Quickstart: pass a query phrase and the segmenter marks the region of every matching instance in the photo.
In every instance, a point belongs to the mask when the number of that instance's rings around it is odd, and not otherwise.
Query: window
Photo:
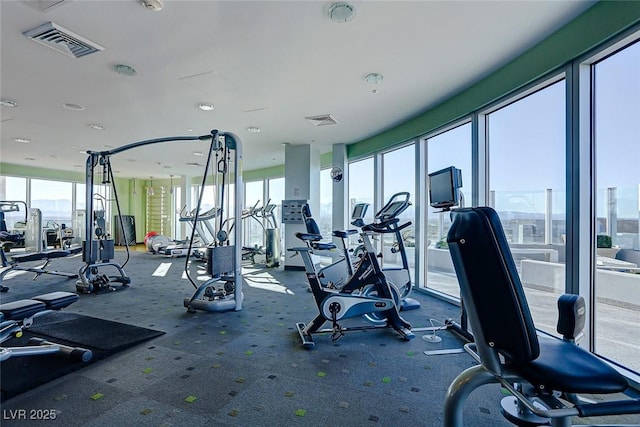
[[[597,353],[640,373],[640,360],[637,356],[638,338],[634,330],[640,322],[640,270],[640,246],[639,235],[640,213],[640,151],[640,77],[640,41],[593,65],[594,85],[594,116],[596,168],[596,207],[595,230],[597,235],[595,289],[592,302],[595,309],[593,350]]]
[[[282,210],[281,212],[282,201],[285,197],[285,177],[268,180],[268,191],[270,202],[277,205],[275,216],[278,222],[279,221],[278,225],[280,229],[282,229],[282,225],[280,221],[282,217]],[[281,232],[280,234],[281,238],[281,246],[279,247],[285,248],[284,237],[285,233]]]
[[[555,309],[557,297],[565,291],[564,258],[565,254],[564,244],[566,208],[566,109],[565,80],[560,80],[487,115],[486,124],[488,131],[489,159],[489,204],[495,208],[500,217],[525,290],[536,325],[539,329],[555,334],[557,314]]]
[[[409,192],[412,205],[399,215],[400,220],[399,226],[411,220],[412,225],[400,232],[403,240],[409,265],[411,280],[415,281],[415,213],[414,209],[415,197],[415,186],[416,144],[412,144],[393,151],[387,152],[382,155],[383,173],[383,192],[382,205],[386,204],[394,194],[401,192]],[[384,234],[382,238],[383,267],[402,267],[400,255],[394,250],[396,239],[395,234]]]
[[[263,245],[264,241],[264,224],[262,223],[262,219],[256,216],[251,216],[251,212],[247,211],[248,215],[243,222],[243,227],[244,245],[252,247],[257,245],[259,247]],[[262,200],[263,196],[263,181],[255,181],[245,183],[245,209],[249,210],[256,206],[259,208],[264,205],[265,201]]]
[[[429,206],[427,214],[426,242],[423,246],[427,252],[427,271],[426,282],[422,286],[459,298],[459,287],[446,242],[446,237],[451,223],[449,212],[442,212]],[[463,186],[461,190],[468,206],[472,200],[471,187],[472,167],[471,158],[471,123],[467,123],[425,139],[427,154],[427,174],[450,166],[454,166],[462,171]],[[426,199],[425,205],[429,204],[430,200]],[[425,187],[428,195],[428,183]]]
[[[369,203],[370,205],[364,218],[365,223],[369,223],[373,221],[374,209],[374,194],[375,190],[374,185],[374,159],[371,157],[366,159],[349,163],[349,181],[348,186],[349,208],[351,212],[357,203]]]
[[[331,168],[327,169],[320,170],[320,210],[317,219],[321,234],[323,235],[325,239],[331,239],[333,229],[332,226],[332,208],[333,182],[330,175]]]
[[[49,222],[53,227],[54,223],[59,225],[64,224],[70,227],[72,220],[72,183],[68,182],[31,179],[31,196],[30,207],[40,209],[42,216],[42,222],[45,227]]]
[[[5,220],[8,231],[16,228],[16,222],[19,229],[23,230],[24,226],[22,224],[26,219],[28,214],[26,211],[27,180],[24,178],[4,176],[0,176],[0,200],[5,201],[9,201],[24,202],[25,204],[19,203],[15,205],[21,210],[10,212],[5,212]]]

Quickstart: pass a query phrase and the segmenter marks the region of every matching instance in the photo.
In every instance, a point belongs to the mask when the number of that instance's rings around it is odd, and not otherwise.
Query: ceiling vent
[[[104,50],[104,47],[90,41],[52,22],[49,22],[38,27],[23,33],[26,37],[28,37],[35,41],[66,55],[71,57],[78,58],[100,51]]]
[[[52,9],[66,3],[68,3],[72,0],[24,0],[23,2],[33,7],[42,12],[47,12]]]
[[[320,126],[333,125],[338,124],[337,120],[329,114],[324,114],[326,115],[311,116],[305,117],[305,119],[315,126]]]

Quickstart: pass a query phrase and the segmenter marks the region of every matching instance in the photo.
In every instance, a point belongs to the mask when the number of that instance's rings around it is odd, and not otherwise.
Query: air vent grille
[[[71,57],[78,58],[100,51],[104,50],[104,47],[87,40],[80,36],[52,22],[49,22],[38,27],[23,33],[26,37],[28,37],[35,41],[66,55]]]
[[[311,116],[305,117],[305,119],[315,126],[320,126],[333,125],[338,124],[338,122],[334,117],[329,114],[323,114],[325,115]]]

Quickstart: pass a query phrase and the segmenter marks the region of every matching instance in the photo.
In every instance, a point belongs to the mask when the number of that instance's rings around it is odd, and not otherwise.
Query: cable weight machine
[[[88,156],[85,171],[86,193],[85,239],[82,243],[83,247],[83,260],[84,264],[79,270],[78,275],[79,279],[76,283],[76,290],[80,293],[100,293],[117,290],[111,283],[120,283],[122,288],[128,287],[131,281],[130,277],[125,273],[124,269],[129,259],[129,248],[126,244],[126,261],[121,264],[113,260],[114,256],[114,242],[104,228],[104,218],[94,214],[94,185],[98,180],[103,184],[111,184],[113,189],[113,198],[116,204],[119,219],[123,228],[121,210],[111,165],[111,156],[136,148],[148,145],[167,142],[184,141],[203,141],[216,139],[220,133],[216,130],[212,130],[210,134],[198,136],[184,136],[168,137],[139,141],[110,150],[102,151],[87,151]],[[111,276],[100,274],[100,270],[107,265],[117,269],[117,275]],[[99,171],[97,179],[96,174],[96,167]]]
[[[209,279],[198,286],[189,275],[189,255],[185,261],[184,271],[196,290],[192,296],[184,299],[183,303],[189,313],[200,311],[219,312],[232,310],[241,311],[243,302],[241,267],[242,247],[242,204],[244,200],[242,177],[242,152],[240,140],[236,135],[229,133],[214,134],[208,155],[193,222],[197,223],[207,182],[207,176],[213,161],[215,168],[212,172],[211,181],[213,189],[213,202],[218,211],[212,232],[215,241],[206,247],[206,266]],[[195,226],[191,234],[188,253],[190,255],[195,237]],[[234,197],[233,203],[230,196],[233,190]]]

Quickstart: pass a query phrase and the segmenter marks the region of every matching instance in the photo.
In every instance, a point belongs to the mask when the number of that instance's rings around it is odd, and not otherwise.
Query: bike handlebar
[[[392,228],[390,226],[399,222],[399,218],[393,218],[393,219],[380,223],[375,223],[364,225],[362,228],[363,231],[370,231],[381,234],[394,233],[404,229],[408,227],[412,224],[411,221],[396,227]]]

